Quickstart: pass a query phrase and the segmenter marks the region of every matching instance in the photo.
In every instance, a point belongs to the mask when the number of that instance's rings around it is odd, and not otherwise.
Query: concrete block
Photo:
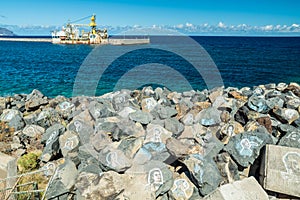
[[[16,160],[15,159],[15,158],[8,155],[4,154],[0,152],[0,179],[3,179],[7,177],[8,173],[8,168],[10,161]]]
[[[300,197],[300,149],[288,147],[271,145],[266,145],[266,147],[260,171],[260,182],[263,187],[267,190],[289,195],[291,196]]]
[[[227,184],[220,187],[210,194],[205,197],[204,196],[204,200],[269,200],[268,196],[267,194],[259,184],[254,177],[250,177],[240,181],[236,181],[231,184]]]

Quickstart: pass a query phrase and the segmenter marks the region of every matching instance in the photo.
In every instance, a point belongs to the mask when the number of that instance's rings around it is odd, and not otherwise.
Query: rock
[[[118,111],[118,115],[122,117],[123,118],[128,118],[129,114],[137,111],[135,110],[137,109],[134,109],[130,107],[124,107],[119,113]]]
[[[136,165],[129,169],[125,174],[134,175],[139,174],[144,176],[139,179],[140,186],[140,190],[148,191],[153,193],[154,195],[153,199],[157,198],[159,196],[164,194],[169,191],[172,187],[174,183],[173,176],[172,172],[168,169],[167,165],[161,162],[153,160],[150,161],[142,165]]]
[[[239,100],[246,101],[249,99],[247,98],[249,97],[245,96],[237,91],[230,91],[228,94],[229,96]]]
[[[294,121],[299,118],[299,114],[298,111],[294,110],[295,109],[283,108],[279,108],[277,109],[273,109],[273,112],[276,118],[277,118],[284,123],[288,123],[290,124]]]
[[[41,143],[45,143],[45,147],[41,156],[41,160],[45,162],[47,162],[51,160],[54,157],[59,154],[60,147],[59,142],[59,136],[64,133],[65,129],[65,127],[60,124],[55,124],[47,129],[45,133],[42,137]]]
[[[219,87],[221,88],[216,88],[212,91],[211,92],[209,95],[210,102],[213,103],[214,103],[217,98],[217,97],[222,96],[223,92],[223,88]]]
[[[283,93],[284,92],[290,91],[293,92],[296,96],[300,97],[300,86],[296,83],[290,83],[288,87],[284,89]]]
[[[118,112],[120,111],[125,107],[126,107],[130,106],[129,99],[131,98],[129,94],[125,92],[120,92],[120,93],[114,96],[112,100],[112,104],[114,109],[116,109],[114,110]]]
[[[27,111],[32,111],[36,110],[41,106],[47,105],[49,103],[46,96],[45,98],[44,96],[41,92],[37,90],[33,90],[31,94],[28,95],[26,100],[25,107]]]
[[[151,114],[157,118],[161,119],[165,119],[173,117],[177,115],[177,110],[175,108],[168,106],[164,106],[158,105],[154,108],[156,109],[152,111]]]
[[[176,159],[181,158],[182,158],[188,155],[190,150],[188,146],[182,143],[181,141],[174,138],[169,138],[166,143],[166,147],[170,154],[176,157]]]
[[[186,165],[195,181],[196,181],[197,187],[199,187],[199,190],[202,195],[206,195],[215,190],[219,185],[221,181],[221,176],[217,167],[215,163],[212,159],[207,158],[209,159],[203,158],[202,156],[195,154],[191,154],[193,155],[190,155],[183,161],[185,165]]]
[[[249,120],[247,114],[248,116],[249,110],[246,106],[244,106],[240,108],[237,112],[234,117],[236,121],[242,124],[243,125],[245,125],[248,121]]]
[[[7,178],[9,168],[7,167],[9,167],[9,163],[14,161],[15,159],[14,157],[4,154],[0,152],[0,179],[4,179]]]
[[[156,124],[152,124],[152,123],[147,125],[146,134],[145,140],[144,143],[153,142],[161,142],[165,144],[166,144],[166,140],[171,137],[172,137],[172,132],[171,132],[167,130],[161,126]]]
[[[239,199],[256,200],[269,200],[268,196],[267,194],[259,184],[253,177],[249,177],[249,178],[234,182],[231,184],[227,184],[222,186],[210,194],[203,198],[205,200],[235,200]]]
[[[15,131],[20,130],[23,128],[24,128],[25,124],[22,118],[22,114],[17,110],[11,109],[5,109],[1,115],[0,118],[1,121],[6,122],[7,122],[9,126],[14,128]]]
[[[228,111],[224,110],[223,110],[220,115],[220,118],[222,122],[228,123],[230,120],[231,119],[230,114]]]
[[[88,108],[90,113],[94,120],[96,120],[100,118],[109,117],[114,116],[115,114],[113,110],[112,105],[110,106],[108,106],[94,101],[89,104],[89,108]]]
[[[208,158],[212,158],[218,154],[223,148],[224,147],[223,143],[218,140],[211,132],[207,132],[206,134],[200,137],[200,140],[198,140],[203,149],[203,153],[202,156]]]
[[[192,126],[194,122],[194,116],[192,113],[188,113],[179,120],[186,126]]]
[[[59,114],[55,109],[51,108],[44,108],[38,115],[36,119],[35,124],[36,124],[42,127],[47,128],[57,123],[61,123],[62,120]]]
[[[248,107],[255,111],[260,113],[264,113],[268,112],[268,107],[265,99],[264,98],[259,96],[254,95],[250,97],[248,101]]]
[[[75,164],[70,160],[66,159],[64,163],[62,165],[58,166],[57,170],[55,173],[53,181],[49,186],[49,187],[46,194],[46,198],[49,199],[53,198],[58,197],[67,193],[67,194],[71,194],[74,186],[76,182],[77,174],[77,170]]]
[[[300,196],[299,186],[300,176],[300,148],[294,148],[286,147],[271,145],[267,145],[266,149],[262,163],[260,172],[261,176],[260,179],[261,183],[266,190],[272,191],[289,195],[294,196],[299,198]]]
[[[262,117],[255,120],[259,123],[259,124],[263,126],[267,129],[269,133],[272,133],[272,123],[270,118],[268,117]]]
[[[219,170],[222,177],[222,180],[220,184],[223,185],[229,183],[231,183],[240,179],[239,174],[238,167],[234,161],[233,161],[228,153],[221,153],[216,156],[215,159],[214,159],[217,165]]]
[[[27,125],[22,131],[23,134],[31,138],[35,138],[39,137],[45,133],[45,129],[43,127],[35,125]]]
[[[67,157],[68,153],[71,152],[78,151],[79,144],[79,142],[80,144],[78,135],[75,132],[67,131],[65,133],[59,136],[59,143],[62,155],[65,157]]]
[[[285,83],[278,83],[277,87],[275,88],[280,91],[283,91],[289,86]]]
[[[93,119],[88,110],[85,110],[78,115],[74,117],[72,121],[68,124],[67,129],[71,131],[75,131],[79,135],[80,141],[82,144],[86,144],[89,143],[90,140],[90,136],[96,132],[97,130],[97,125],[94,130],[94,127],[93,129],[94,123]]]
[[[278,144],[278,145],[290,147],[300,148],[300,130],[298,129],[290,129],[280,140]]]
[[[158,104],[156,100],[152,97],[151,98],[147,98],[143,99],[141,103],[142,109],[142,111],[147,112],[151,112]]]
[[[134,158],[133,162],[139,164],[143,164],[151,160],[154,160],[163,162],[167,161],[170,157],[171,155],[168,151],[165,144],[161,142],[148,142],[142,146],[136,154]],[[174,161],[174,160],[175,159],[171,160]]]
[[[286,103],[286,107],[291,109],[295,109],[295,110],[299,108],[300,104],[300,98],[293,98],[289,99]]]
[[[127,138],[123,140],[122,141],[118,147],[118,149],[122,151],[127,158],[133,159],[136,154],[138,151],[143,145],[144,141],[143,137],[138,137],[140,138]]]
[[[163,122],[165,122],[165,129],[166,129],[172,133],[173,134],[177,136],[181,134],[184,129],[184,126],[175,118],[170,118],[168,119],[167,119]]]
[[[149,113],[145,112],[138,110],[140,111],[133,112],[135,113],[130,113],[129,116],[130,119],[134,121],[138,122],[142,124],[148,124],[153,120],[153,116]]]
[[[225,147],[224,150],[228,152],[235,160],[238,164],[244,167],[246,167],[251,164],[253,164],[254,160],[259,156],[260,150],[264,145],[268,144],[272,144],[273,142],[271,135],[263,132],[244,132],[246,133],[239,134],[231,138],[229,142]]]
[[[132,164],[131,160],[125,156],[124,152],[118,149],[114,149],[113,147],[109,146],[108,146],[101,150],[98,156],[99,161],[101,162],[103,166],[107,167],[109,169],[113,170],[117,172],[122,172],[126,171],[126,169],[130,168]]]
[[[283,108],[284,104],[284,100],[278,97],[274,97],[269,99],[268,100],[267,98],[266,103],[269,109],[274,109],[275,107],[279,108]]]
[[[205,126],[211,126],[219,124],[221,122],[220,115],[220,111],[219,111],[215,108],[214,107],[210,107],[210,108],[205,109],[201,111],[196,115],[195,120],[195,121],[200,123],[201,124]]]
[[[173,186],[170,191],[172,197],[177,200],[183,200],[190,199],[190,198],[193,194],[194,190],[196,190],[196,189],[193,184],[189,179],[183,172],[182,174],[175,178]]]
[[[99,131],[93,135],[91,135],[91,137],[90,141],[95,150],[99,152],[106,147],[106,146],[111,144],[112,142],[112,141],[107,132],[105,131],[101,131],[101,130]]]

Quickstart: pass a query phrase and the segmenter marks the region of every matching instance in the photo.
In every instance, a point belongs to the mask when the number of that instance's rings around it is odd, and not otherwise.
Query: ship
[[[108,29],[98,29],[96,21],[96,15],[94,14],[90,16],[90,24],[77,24],[73,22],[69,22],[59,31],[56,30],[51,33],[52,39],[52,43],[57,44],[101,44],[122,45],[145,44],[150,44],[150,37],[138,38],[111,38],[108,33]],[[87,31],[80,27],[91,28]],[[86,17],[79,20],[75,22],[88,18]]]

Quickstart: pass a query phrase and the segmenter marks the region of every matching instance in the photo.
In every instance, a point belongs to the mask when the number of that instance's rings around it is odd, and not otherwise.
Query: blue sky
[[[144,26],[163,25],[196,24],[208,24],[217,26],[222,22],[228,26],[233,25],[246,24],[251,26],[284,25],[300,24],[300,0],[238,0],[208,0],[204,1],[200,0],[119,0],[112,1],[106,0],[74,0],[70,1],[54,0],[43,1],[39,0],[16,0],[10,1],[6,0],[1,2],[0,13],[0,24],[24,26],[22,25],[40,25],[44,26],[55,25],[59,26],[65,23],[68,19],[74,20],[96,13],[98,24],[115,26],[138,25]]]

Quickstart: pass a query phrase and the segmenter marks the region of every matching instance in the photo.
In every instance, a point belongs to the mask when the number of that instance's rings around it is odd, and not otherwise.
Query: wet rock
[[[193,178],[196,182],[200,192],[202,195],[206,195],[215,190],[219,185],[222,179],[218,169],[215,163],[212,159],[203,158],[202,156],[195,154],[193,154],[184,160],[184,164],[186,165],[190,172]]]
[[[231,138],[229,142],[225,147],[224,150],[228,152],[235,160],[238,164],[244,167],[246,167],[251,164],[253,164],[254,160],[259,156],[260,150],[264,145],[268,144],[272,144],[273,142],[271,135],[267,133],[261,132],[244,132],[246,133],[239,134]]]
[[[153,116],[149,113],[145,112],[138,110],[140,111],[133,112],[135,113],[130,113],[129,116],[130,119],[134,121],[138,122],[142,124],[148,124],[153,120]]]
[[[0,117],[0,120],[4,122],[7,122],[10,127],[14,128],[15,131],[20,130],[25,126],[25,124],[23,120],[22,115],[18,110],[10,109],[4,109]]]
[[[295,109],[283,108],[279,108],[277,109],[273,109],[273,112],[275,116],[276,117],[281,121],[284,123],[288,123],[290,124],[294,121],[299,118],[299,114],[298,111],[294,110]]]
[[[175,118],[168,118],[170,119],[166,119],[165,122],[165,129],[166,129],[171,132],[175,135],[177,136],[181,134],[184,129],[184,126]]]
[[[211,126],[219,124],[221,122],[220,115],[220,111],[213,107],[212,107],[205,109],[199,112],[195,118],[195,121],[200,123],[201,124],[205,126]]]
[[[55,173],[54,178],[52,184],[50,184],[46,194],[47,199],[56,198],[54,197],[59,197],[67,193],[71,193],[76,182],[76,178],[78,173],[75,164],[70,160],[66,159],[64,164],[60,165]]]

